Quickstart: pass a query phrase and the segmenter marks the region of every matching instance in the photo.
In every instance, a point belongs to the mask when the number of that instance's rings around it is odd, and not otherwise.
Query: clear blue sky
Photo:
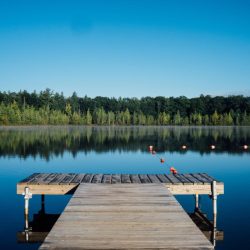
[[[77,1],[15,0],[0,0],[0,91],[43,90],[47,87],[55,91],[62,92],[67,96],[71,95],[74,90],[81,96],[87,95],[93,97],[98,95],[119,97],[164,96],[177,96],[184,95],[189,97],[198,96],[202,93],[214,95],[241,94],[250,95],[250,1],[238,1],[203,0],[191,1],[123,0]]]

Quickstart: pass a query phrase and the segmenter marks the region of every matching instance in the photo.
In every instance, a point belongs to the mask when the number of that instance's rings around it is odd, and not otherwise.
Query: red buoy
[[[176,174],[178,173],[177,170],[173,167],[171,167],[170,170],[171,173]]]
[[[164,163],[165,161],[162,157],[160,160],[161,163]]]
[[[148,148],[148,149],[150,152],[153,151],[153,146],[151,144]]]

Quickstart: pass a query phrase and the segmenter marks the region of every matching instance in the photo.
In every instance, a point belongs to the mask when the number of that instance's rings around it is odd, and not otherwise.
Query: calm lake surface
[[[250,151],[242,148],[244,144],[250,145],[250,127],[221,127],[217,128],[171,127],[73,127],[23,127],[21,128],[0,128],[0,182],[1,198],[0,215],[1,220],[0,235],[1,239],[0,243],[1,249],[38,249],[41,243],[18,243],[21,239],[20,234],[24,229],[24,201],[22,196],[16,195],[16,183],[22,179],[35,172],[84,173],[119,173],[142,174],[156,174],[169,173],[169,167],[173,166],[181,173],[204,172],[225,183],[225,194],[218,197],[218,229],[225,238],[216,242],[216,249],[250,249]],[[45,212],[50,215],[50,219],[55,221],[57,217],[64,208],[71,196],[45,196]],[[41,207],[41,197],[34,195],[30,202],[30,222],[34,216],[39,219],[37,215]],[[192,213],[194,209],[194,199],[193,196],[175,196],[188,213]],[[212,220],[212,201],[206,196],[201,196],[201,209]],[[36,220],[33,221],[33,230],[44,232],[49,231],[49,225],[40,222],[40,228],[37,227]],[[158,154],[154,157],[148,153],[148,145],[154,145]],[[158,157],[164,157],[167,163],[161,164]],[[183,144],[187,145],[187,151],[180,150]],[[217,146],[215,150],[210,150],[211,143]]]

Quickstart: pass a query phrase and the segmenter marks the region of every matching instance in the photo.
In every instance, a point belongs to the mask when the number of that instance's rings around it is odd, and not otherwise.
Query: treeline
[[[214,97],[201,95],[200,97],[194,98],[179,97],[175,98],[158,97],[131,98],[117,98],[97,97],[93,98],[87,97],[78,97],[75,92],[71,97],[66,97],[62,94],[54,93],[47,88],[45,91],[29,93],[27,91],[13,92],[0,92],[0,125],[65,125],[69,124],[80,125],[90,125],[94,124],[99,125],[250,125],[250,97],[236,96],[223,97],[221,96]]]

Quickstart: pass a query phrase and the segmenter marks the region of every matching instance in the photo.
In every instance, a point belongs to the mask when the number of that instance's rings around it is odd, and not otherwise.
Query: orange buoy
[[[151,144],[148,148],[149,151],[153,151],[153,146]]]
[[[173,172],[171,173],[176,174],[177,172],[177,171],[174,167],[170,167],[170,172]]]
[[[248,149],[248,145],[243,145],[243,149],[247,150]]]
[[[211,145],[210,147],[213,151],[215,149],[215,145]]]
[[[183,149],[187,149],[187,146],[186,145],[182,145],[181,149],[182,148]]]
[[[163,163],[166,161],[162,158],[160,158],[160,162]]]

